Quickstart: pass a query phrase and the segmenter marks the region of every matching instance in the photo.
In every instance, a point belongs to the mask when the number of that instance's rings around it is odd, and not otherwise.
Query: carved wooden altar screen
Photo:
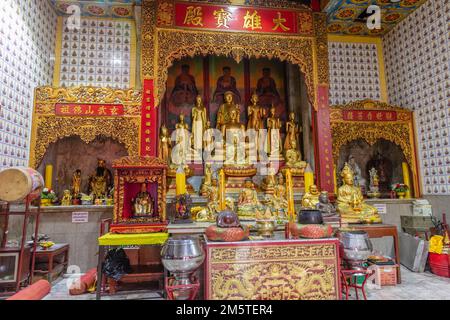
[[[140,137],[142,95],[140,91],[131,90],[117,90],[105,88],[83,87],[63,88],[41,87],[36,89],[31,144],[30,166],[37,169],[50,145],[65,137],[78,136],[86,143],[94,141],[96,137],[101,136],[110,137],[125,145],[129,155],[139,155],[139,141],[136,137]]]
[[[333,155],[334,163],[337,165],[341,148],[350,142],[359,139],[366,141],[371,146],[381,139],[390,141],[400,147],[404,155],[413,176],[413,188],[415,197],[420,197],[420,192],[418,175],[413,117],[413,113],[406,109],[371,100],[362,100],[343,105],[331,106],[331,125],[333,145]]]
[[[232,57],[238,62],[245,58],[275,58],[297,65],[305,76],[309,100],[313,108],[316,168],[317,180],[322,189],[333,192],[333,169],[328,99],[329,78],[328,61],[328,48],[326,26],[326,14],[313,12],[310,8],[287,1],[267,1],[261,0],[253,1],[254,6],[234,6],[215,3],[211,1],[198,3],[168,0],[143,0],[142,51],[141,75],[144,80],[144,98],[143,111],[147,112],[142,135],[142,154],[155,156],[158,136],[158,115],[156,111],[162,100],[168,75],[168,70],[176,60],[197,55],[215,55]]]

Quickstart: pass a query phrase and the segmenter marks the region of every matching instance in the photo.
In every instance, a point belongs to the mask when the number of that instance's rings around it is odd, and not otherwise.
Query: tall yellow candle
[[[403,176],[404,184],[408,186],[408,190],[406,191],[405,198],[411,198],[411,190],[410,192],[411,186],[409,172],[409,168],[407,163],[403,161],[402,166]]]
[[[333,169],[334,186],[334,192],[336,196],[338,191],[337,179],[336,166],[334,166]]]
[[[305,192],[309,192],[311,186],[314,185],[314,174],[309,164],[308,164],[305,170],[304,177],[304,182]]]
[[[53,170],[53,166],[51,165],[47,165],[45,168],[45,188],[49,189],[50,191],[52,188],[52,184]]]
[[[221,169],[219,173],[219,206],[220,210],[224,210],[226,209],[225,194],[226,190],[225,179],[225,174],[223,169]]]
[[[292,174],[289,168],[286,172],[286,189],[288,205],[288,213],[289,221],[293,222],[294,221],[295,211],[294,197],[293,186]]]
[[[186,194],[186,175],[184,169],[180,166],[177,171],[176,176],[176,195],[182,195]]]

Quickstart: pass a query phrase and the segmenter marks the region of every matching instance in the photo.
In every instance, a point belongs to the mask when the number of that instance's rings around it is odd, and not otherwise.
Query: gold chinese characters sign
[[[139,139],[135,138],[139,136],[140,128],[140,113],[142,101],[142,92],[134,90],[118,90],[106,88],[86,87],[59,88],[47,87],[38,87],[35,92],[35,99],[31,145],[30,166],[35,168],[39,166],[49,146],[61,139],[72,136],[79,136],[86,144],[93,141],[100,135],[112,138],[125,145],[129,155],[137,155],[139,151]]]
[[[261,242],[257,245],[248,242],[232,243],[215,243],[207,242],[206,277],[207,286],[205,299],[211,300],[323,300],[340,299],[338,240],[291,240],[289,241],[281,241]]]
[[[333,147],[333,157],[334,163],[338,162],[340,152],[341,148],[350,142],[356,140],[361,139],[365,141],[370,145],[374,145],[378,140],[383,139],[392,142],[400,147],[413,174],[414,196],[419,197],[419,184],[417,170],[416,148],[415,143],[413,120],[412,112],[406,109],[394,106],[381,102],[369,100],[362,100],[343,105],[331,106],[331,124]]]

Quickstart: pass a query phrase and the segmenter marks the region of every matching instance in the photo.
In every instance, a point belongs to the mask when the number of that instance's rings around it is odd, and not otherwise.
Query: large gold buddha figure
[[[382,221],[376,208],[365,203],[361,191],[359,187],[354,186],[354,175],[349,165],[346,163],[341,173],[343,184],[338,190],[337,203],[337,210],[341,217],[343,223],[355,224],[368,223],[381,223]]]
[[[232,92],[226,92],[224,95],[224,103],[220,106],[217,117],[217,129],[221,130],[223,126],[228,124],[232,121],[230,116],[232,111],[236,111],[239,116],[240,112],[240,108],[239,105],[235,104]]]

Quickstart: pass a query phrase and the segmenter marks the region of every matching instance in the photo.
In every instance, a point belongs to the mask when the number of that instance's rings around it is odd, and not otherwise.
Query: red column
[[[318,159],[316,159],[316,168],[317,182],[322,190],[328,191],[330,194],[334,193],[333,163],[330,118],[329,102],[328,95],[329,89],[327,85],[319,85],[317,94],[318,110],[316,113],[316,136],[317,138],[315,142],[316,152]]]
[[[143,99],[141,115],[141,139],[140,156],[157,156],[158,136],[158,110],[155,105],[154,90],[154,80],[144,80],[143,93]]]

